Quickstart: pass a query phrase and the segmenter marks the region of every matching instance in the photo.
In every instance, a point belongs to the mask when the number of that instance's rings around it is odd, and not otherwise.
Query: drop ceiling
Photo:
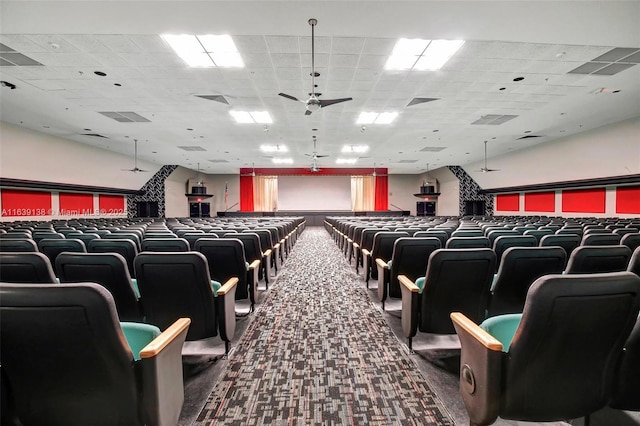
[[[448,165],[464,165],[483,160],[484,141],[488,139],[490,157],[512,152],[640,115],[640,1],[562,2],[404,1],[195,1],[3,1],[0,6],[0,50],[9,54],[0,64],[0,79],[17,87],[0,87],[0,110],[2,121],[78,142],[133,156],[133,139],[139,140],[138,158],[160,164],[175,164],[209,173],[237,173],[240,167],[273,167],[272,157],[292,157],[294,167],[309,167],[315,134],[319,153],[330,157],[318,159],[320,167],[335,167],[344,145],[369,145],[369,152],[359,157],[355,167],[388,167],[391,173],[419,173]],[[160,37],[161,33],[231,34],[245,64],[245,68],[188,68]],[[386,71],[383,67],[397,40],[401,38],[463,39],[467,42],[440,71]],[[305,117],[305,105],[277,96],[280,91],[305,100],[311,90],[311,29],[306,20],[316,17],[316,83],[322,99],[353,97],[353,101],[332,105]],[[269,111],[273,124],[236,124],[229,110]],[[360,125],[355,122],[361,112],[399,112],[392,125]],[[259,148],[263,144],[287,146],[287,154],[262,153]]]

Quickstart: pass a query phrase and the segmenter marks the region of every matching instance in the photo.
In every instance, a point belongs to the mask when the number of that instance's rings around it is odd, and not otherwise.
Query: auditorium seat
[[[632,251],[633,251],[638,247],[640,247],[640,233],[630,233],[632,234],[627,234],[622,236],[620,243],[621,244],[627,246]]]
[[[45,238],[38,241],[38,247],[40,252],[46,255],[49,259],[53,268],[54,272],[58,276],[55,262],[58,255],[63,252],[67,252],[86,253],[87,251],[83,241],[76,239],[53,239]]]
[[[43,239],[62,239],[67,238],[63,234],[51,231],[35,231],[32,233],[32,237],[36,243]]]
[[[477,248],[491,248],[490,242],[488,238],[483,236],[469,236],[467,237],[453,236],[447,240],[445,248],[450,249]]]
[[[626,342],[624,346],[624,351],[616,375],[613,393],[613,397],[609,405],[613,408],[624,410],[640,411],[640,399],[638,396],[638,385],[640,378],[640,317],[636,322],[635,326]]]
[[[399,238],[404,237],[410,237],[406,232],[384,231],[375,234],[371,252],[367,263],[371,266],[366,272],[365,281],[368,289],[370,278],[377,280],[378,278],[378,272],[377,263],[379,258],[385,265],[391,258],[395,241]]]
[[[18,238],[14,239],[0,239],[0,252],[37,252],[38,248],[36,243],[33,239],[29,238]]]
[[[496,255],[497,261],[496,267],[496,271],[500,264],[503,253],[509,248],[514,247],[534,247],[538,246],[538,242],[535,236],[528,235],[500,235],[494,240],[493,245],[493,249]]]
[[[511,247],[503,253],[502,260],[492,286],[487,317],[505,314],[522,312],[529,287],[539,277],[549,274],[560,274],[564,271],[567,261],[566,251],[560,247]]]
[[[526,230],[523,235],[528,236],[526,235],[531,235],[535,237],[538,242],[538,244],[540,240],[543,236],[555,234],[553,233],[555,232],[549,229],[545,230],[541,229],[537,229],[535,230]]]
[[[449,316],[451,312],[460,311],[477,322],[484,320],[489,297],[489,290],[495,269],[496,256],[492,249],[484,248],[482,249],[437,249],[430,255],[425,276],[413,282],[406,276],[399,276],[402,295],[402,316],[401,321],[404,334],[408,339],[409,348],[412,349],[412,340],[418,331],[439,334],[454,334],[455,330]]]
[[[0,282],[27,283],[57,284],[57,280],[50,261],[46,255],[38,252],[0,252]]]
[[[632,254],[627,269],[630,272],[632,272],[639,276],[640,276],[640,247],[639,247],[635,249],[635,250]]]
[[[252,233],[250,230],[239,233],[228,233],[226,238],[232,238],[240,240],[243,244],[246,262],[247,262],[251,265],[257,260],[259,263],[259,267],[251,270],[255,273],[253,273],[252,282],[256,289],[259,281],[264,278],[266,287],[268,288],[267,260],[264,255],[260,243],[260,238],[256,233]]]
[[[395,298],[401,298],[400,284],[398,280],[398,275],[403,275],[412,281],[414,281],[425,275],[429,258],[432,252],[442,247],[439,239],[434,237],[400,237],[395,241],[391,258],[387,263],[380,259],[376,259],[378,271],[378,290],[377,288],[378,299],[382,304],[382,309],[384,310],[387,296]]]
[[[628,247],[620,245],[618,246],[581,246],[575,249],[569,258],[565,273],[568,274],[584,274],[614,272],[625,271],[629,263],[632,254]]]
[[[135,245],[137,250],[140,251],[141,249],[141,238],[138,233],[128,232],[117,231],[106,235],[102,236],[102,239],[126,239],[132,241]]]
[[[260,246],[263,252],[263,257],[265,258],[266,272],[268,276],[272,276],[278,273],[276,268],[272,274],[272,267],[276,266],[272,259],[273,255],[273,246],[271,238],[271,233],[267,230],[253,229],[245,232],[254,233],[258,235],[260,239]]]
[[[101,285],[109,291],[114,299],[120,321],[127,321],[142,322],[144,317],[137,287],[133,282],[127,266],[126,260],[118,253],[61,253],[56,260],[56,268],[61,283],[93,282]]]
[[[195,251],[202,253],[206,257],[210,275],[212,279],[221,283],[226,282],[232,278],[237,278],[237,284],[235,294],[235,300],[244,300],[249,299],[250,303],[249,312],[253,312],[257,297],[257,287],[253,282],[254,271],[259,267],[259,261],[255,260],[253,264],[247,263],[244,253],[244,245],[240,240],[232,238],[201,238],[196,242]]]
[[[133,240],[128,239],[95,239],[90,241],[87,247],[87,251],[90,253],[107,253],[111,252],[120,254],[126,260],[130,275],[135,278],[135,271],[133,265],[134,260],[138,253],[137,248]]]
[[[142,251],[147,251],[160,252],[158,251],[170,252],[189,251],[190,247],[189,243],[186,239],[174,237],[172,238],[147,238],[143,239],[141,245]]]
[[[177,424],[184,399],[183,375],[181,349],[191,321],[187,318],[179,319],[161,334],[157,328],[143,324],[119,323],[112,297],[102,286],[87,283],[70,285],[25,285],[0,284],[0,309],[2,380],[7,382],[2,391],[9,391],[10,413],[2,413],[3,420],[11,416],[21,425],[81,426],[93,424],[160,425]]]
[[[567,258],[570,257],[573,250],[579,246],[581,242],[581,237],[576,234],[557,234],[553,235],[545,235],[540,239],[539,246],[543,247],[556,246],[562,247],[565,251],[567,255]]]
[[[581,246],[593,246],[616,245],[620,245],[621,238],[620,235],[615,234],[611,233],[601,234],[585,234],[581,241]]]
[[[375,227],[369,227],[362,230],[359,240],[354,241],[354,245],[356,260],[356,273],[359,273],[359,267],[362,266],[366,270],[364,266],[364,261],[363,250],[365,250],[369,255],[373,245],[373,239],[376,233],[387,229]]]
[[[34,239],[32,238],[32,234],[31,232],[23,231],[8,231],[8,232],[1,234],[0,235],[0,239]]]
[[[147,322],[157,326],[161,329],[172,323],[178,318],[186,317],[192,320],[186,340],[195,342],[184,347],[186,352],[196,352],[201,345],[206,352],[212,350],[211,346],[215,346],[218,334],[225,345],[225,353],[229,353],[229,343],[234,336],[236,323],[235,314],[235,293],[238,280],[234,277],[222,283],[212,281],[205,256],[197,252],[143,252],[136,257],[135,264],[138,285],[143,303]]]
[[[460,377],[460,392],[472,425],[491,425],[499,417],[511,420],[543,422],[574,419],[588,415],[606,406],[612,395],[612,386],[622,349],[637,319],[640,305],[640,279],[632,274],[624,273],[581,275],[546,275],[535,281],[529,289],[523,313],[492,317],[479,326],[477,321],[457,312],[451,315],[462,346]]]
[[[79,231],[75,231],[75,232],[70,233],[65,236],[69,239],[77,239],[83,241],[84,244],[88,251],[88,242],[94,239],[100,239],[101,237],[95,231],[91,232],[84,233]]]

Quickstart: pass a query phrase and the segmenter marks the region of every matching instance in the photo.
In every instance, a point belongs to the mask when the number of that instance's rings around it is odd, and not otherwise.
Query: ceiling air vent
[[[537,138],[544,137],[544,135],[526,135],[516,139],[518,140],[522,140],[526,139]]]
[[[111,118],[119,122],[127,123],[132,122],[149,122],[151,121],[142,116],[134,112],[98,112],[101,114],[109,118]]]
[[[587,62],[568,72],[568,74],[599,75],[614,75],[635,65],[640,63],[640,48],[613,48],[613,49],[595,58],[591,61]]]
[[[89,136],[101,138],[107,138],[107,139],[109,138],[105,136],[100,134],[94,133],[86,133],[84,134],[80,134],[83,136]]]
[[[476,125],[498,125],[515,118],[519,116],[515,115],[502,115],[490,114],[488,115],[481,116],[481,118],[471,123],[471,124]]]
[[[439,152],[447,148],[445,147],[440,147],[426,146],[419,151],[422,152]]]
[[[23,54],[18,52],[4,44],[0,43],[0,66],[42,66],[44,65],[28,57]]]
[[[432,101],[439,100],[439,98],[428,98],[416,97],[411,100],[407,106],[411,106],[423,103],[431,102]]]
[[[207,161],[210,161],[208,162],[217,163],[228,163],[228,161],[223,159],[211,159]]]
[[[197,97],[204,99],[221,103],[228,105],[229,105],[229,103],[226,98],[222,95],[194,95]]]
[[[418,161],[419,160],[402,160],[398,161],[398,163],[414,163]]]
[[[198,146],[178,146],[178,148],[179,148],[186,151],[206,151],[206,149],[202,147]]]

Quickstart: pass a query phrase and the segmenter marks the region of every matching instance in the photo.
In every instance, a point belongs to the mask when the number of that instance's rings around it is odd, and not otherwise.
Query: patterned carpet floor
[[[200,425],[303,425],[369,424],[374,425],[454,425],[451,417],[387,325],[381,313],[370,300],[363,284],[323,228],[307,228],[292,251],[274,287],[270,289],[264,302],[258,306],[253,318],[242,338],[236,346],[195,424]]]

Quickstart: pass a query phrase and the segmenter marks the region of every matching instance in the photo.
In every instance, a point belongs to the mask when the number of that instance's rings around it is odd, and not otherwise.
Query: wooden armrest
[[[414,293],[415,293],[419,292],[419,288],[415,285],[413,281],[412,281],[407,277],[403,275],[399,275],[398,278],[399,282],[410,291]]]
[[[275,244],[273,248],[275,249],[279,249],[280,245],[280,243],[276,243],[278,244]]]
[[[255,269],[259,267],[261,262],[259,262],[261,261],[256,259],[249,265],[249,269]]]
[[[141,350],[139,355],[141,359],[155,357],[182,332],[189,327],[191,320],[190,318],[180,318]]]
[[[232,277],[219,289],[217,291],[217,295],[224,295],[228,293],[230,289],[231,289],[236,286],[239,281],[240,280],[236,277]]]
[[[271,255],[272,251],[271,249],[267,249],[266,251],[262,253],[263,255],[263,257],[267,257]]]
[[[503,347],[502,343],[488,333],[478,325],[476,324],[462,313],[458,312],[453,312],[449,315],[452,321],[463,329],[485,347],[490,350],[495,351],[502,351]]]
[[[360,247],[358,243],[354,242],[353,243],[353,247],[357,249],[358,248]]]
[[[377,258],[376,260],[376,264],[380,267],[384,269],[389,269],[388,266],[387,262],[383,262],[385,261],[380,258]]]
[[[360,250],[362,251],[363,255],[367,256],[371,256],[369,255],[371,254],[369,250],[365,249]]]

